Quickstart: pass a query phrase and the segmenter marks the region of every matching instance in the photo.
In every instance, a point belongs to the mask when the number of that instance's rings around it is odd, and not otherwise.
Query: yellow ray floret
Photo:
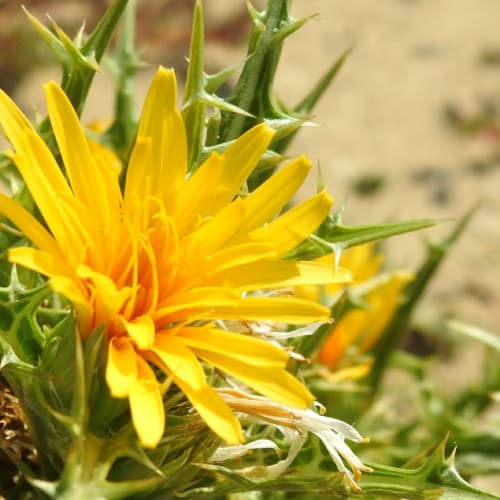
[[[122,196],[114,156],[89,142],[70,103],[60,86],[52,82],[45,85],[49,116],[64,166],[65,176],[45,143],[9,97],[0,91],[0,122],[14,150],[9,153],[24,179],[43,218],[45,226],[14,201],[0,194],[0,212],[30,240],[36,248],[15,248],[10,251],[9,260],[47,276],[51,287],[74,303],[81,333],[85,339],[95,327],[105,325],[108,350],[106,380],[113,397],[129,399],[134,426],[144,447],[155,447],[163,435],[165,418],[160,385],[152,368],[153,364],[184,392],[209,427],[224,440],[232,445],[243,440],[239,419],[207,383],[203,367],[207,362],[264,395],[285,404],[305,409],[314,399],[307,389],[286,370],[288,356],[283,350],[264,341],[215,327],[213,320],[268,320],[296,324],[328,319],[330,310],[313,302],[283,294],[256,294],[257,290],[277,289],[300,285],[337,283],[351,280],[348,272],[325,264],[281,259],[318,227],[330,210],[332,199],[324,191],[279,215],[309,173],[311,163],[303,156],[292,161],[246,197],[240,195],[240,189],[271,142],[274,131],[262,123],[242,135],[222,154],[214,153],[188,178],[186,134],[181,114],[176,107],[176,83],[173,71],[159,68],[146,97],[134,147],[131,152]]]

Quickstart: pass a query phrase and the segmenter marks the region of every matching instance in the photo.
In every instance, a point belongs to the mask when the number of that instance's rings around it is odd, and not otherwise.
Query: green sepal
[[[247,1],[248,11],[253,24],[253,28],[248,46],[248,55],[233,94],[224,101],[237,107],[234,110],[224,107],[219,128],[219,141],[223,143],[234,139],[257,123],[266,122],[278,131],[271,146],[276,153],[282,153],[300,128],[309,122],[310,112],[320,97],[331,83],[347,58],[349,51],[344,52],[295,109],[290,109],[276,100],[273,94],[274,80],[284,40],[301,27],[313,16],[297,20],[289,16],[289,0],[269,0],[264,10],[259,12]],[[265,181],[272,172],[272,168],[264,171],[255,170],[248,180],[248,189],[252,191]],[[248,116],[240,111],[245,110]]]
[[[272,43],[281,43],[289,36],[306,24],[310,20],[318,16],[314,14],[301,19],[294,19],[290,17],[273,35]]]
[[[66,426],[71,423],[67,416],[67,406],[72,397],[74,374],[74,367],[73,358],[68,359],[65,354],[66,350],[71,348],[74,344],[71,332],[74,328],[74,316],[67,313],[63,320],[54,327],[49,339],[37,358],[33,363],[25,362],[18,358],[11,349],[6,357],[5,346],[11,347],[0,338],[3,345],[2,374],[6,379],[14,393],[19,399],[29,425],[30,432],[35,448],[44,452],[39,453],[38,459],[42,477],[53,477],[60,466],[71,435],[71,429]]]
[[[221,119],[221,115],[220,111],[216,108],[208,114],[206,125],[205,147],[216,146],[218,138],[220,127]]]

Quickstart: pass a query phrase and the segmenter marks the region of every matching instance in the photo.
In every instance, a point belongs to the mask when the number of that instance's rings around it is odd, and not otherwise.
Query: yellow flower
[[[375,254],[373,250],[374,244],[369,243],[350,248],[342,252],[339,260],[339,264],[347,268],[351,273],[355,283],[361,283],[375,276],[382,264],[383,259],[381,254]],[[341,290],[345,285],[341,283],[331,283],[323,286],[307,285],[296,287],[296,292],[299,297],[329,305],[335,294]],[[334,256],[330,254],[316,259],[317,262],[333,264]]]
[[[332,369],[337,369],[341,360],[347,361],[348,370],[353,375],[357,373],[364,375],[368,372],[362,368],[357,372],[352,370],[352,363],[359,355],[368,351],[379,339],[392,317],[401,299],[401,295],[405,286],[414,278],[411,273],[397,271],[375,278],[374,286],[362,297],[366,307],[349,310],[340,320],[327,339],[318,355],[318,360]],[[353,359],[350,363],[347,359],[350,354]]]
[[[359,364],[359,356],[369,350],[379,339],[395,312],[406,284],[413,279],[413,274],[397,271],[388,274],[377,276],[383,262],[383,255],[375,252],[373,242],[350,248],[342,252],[339,263],[349,269],[352,274],[354,283],[333,283],[325,285],[308,285],[296,287],[296,292],[299,297],[330,305],[339,291],[348,286],[361,295],[366,307],[349,310],[335,325],[318,354],[317,359],[330,370],[323,370],[321,374],[331,382],[339,382],[361,378],[367,375],[371,368],[371,361],[364,361]],[[332,264],[333,255],[327,255],[315,261]]]
[[[328,319],[329,309],[301,298],[252,293],[258,290],[349,280],[349,273],[341,269],[334,273],[332,265],[281,259],[317,228],[329,211],[333,200],[323,191],[276,218],[310,171],[310,162],[302,156],[290,162],[250,195],[240,198],[239,190],[270,143],[274,132],[262,123],[236,140],[222,155],[214,153],[187,179],[187,148],[184,124],[176,105],[176,83],[173,71],[160,68],[149,89],[128,165],[123,195],[120,189],[117,169],[98,148],[91,148],[72,106],[60,87],[52,82],[45,86],[48,111],[66,173],[66,178],[46,145],[23,114],[5,94],[0,92],[0,121],[14,150],[10,152],[46,223],[48,230],[16,202],[0,194],[0,211],[30,239],[36,248],[11,248],[9,260],[47,276],[52,289],[68,298],[77,310],[80,332],[84,339],[97,326],[105,325],[108,342],[106,380],[113,397],[129,399],[133,423],[143,446],[155,447],[163,435],[165,418],[160,385],[151,366],[159,367],[184,393],[210,428],[230,445],[243,441],[239,420],[206,381],[202,360],[277,402],[304,409],[314,400],[308,389],[286,371],[287,352],[262,340],[217,328],[215,320],[266,320],[299,324]]]

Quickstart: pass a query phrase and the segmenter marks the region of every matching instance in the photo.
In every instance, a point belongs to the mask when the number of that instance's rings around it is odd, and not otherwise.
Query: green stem
[[[125,11],[124,21],[118,42],[113,68],[116,73],[115,118],[113,124],[107,133],[110,141],[124,166],[120,173],[120,183],[124,185],[129,155],[135,138],[137,125],[134,110],[134,79],[136,72],[140,65],[139,58],[134,47],[135,33],[136,0],[131,0]]]
[[[204,45],[204,31],[203,10],[201,1],[197,0],[194,13],[189,57],[189,61],[184,98],[185,107],[183,113],[187,137],[188,149],[188,165],[190,171],[194,170],[200,157],[203,143],[203,136],[205,121],[206,104],[201,100],[204,96],[204,82],[203,65],[204,53],[203,49]]]
[[[249,57],[243,69],[234,93],[228,101],[251,113],[255,112],[258,101],[268,93],[268,86],[264,82],[271,82],[276,71],[282,44],[276,40],[276,35],[282,26],[288,19],[289,0],[268,0],[263,22],[259,19],[257,14],[254,15],[254,30],[248,53]],[[234,139],[241,135],[248,128],[249,118],[241,114],[229,113],[224,113],[222,121],[220,142],[226,142]]]

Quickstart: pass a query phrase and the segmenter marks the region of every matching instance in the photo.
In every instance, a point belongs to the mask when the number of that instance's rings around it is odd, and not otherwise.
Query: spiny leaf
[[[302,100],[302,101],[289,112],[290,115],[298,118],[302,118],[305,120],[310,119],[311,113],[319,100],[330,86],[343,66],[351,52],[353,49],[348,49],[342,53],[339,58],[334,61],[332,65],[305,97]],[[287,136],[273,146],[276,152],[281,152],[285,151],[299,130],[294,130]]]
[[[110,41],[116,26],[129,0],[115,0],[108,8],[98,24],[89,36],[85,44],[81,48],[78,41],[81,35],[78,36],[76,41],[72,41],[55,22],[52,22],[55,33],[54,35],[29,13],[25,11],[35,28],[52,50],[61,64],[62,74],[62,87],[72,103],[76,111],[80,114],[99,63]],[[46,119],[40,127],[41,131],[46,132],[50,129]]]
[[[204,74],[205,84],[205,91],[210,94],[215,93],[234,73],[241,65],[239,62],[216,73],[212,74]]]
[[[351,247],[406,233],[415,231],[430,227],[440,222],[432,219],[421,219],[396,222],[372,225],[356,226],[346,226],[339,223],[338,219],[335,215],[331,215],[320,227],[315,235],[313,235],[301,244],[287,256],[288,258],[311,259],[317,258],[332,252],[339,252]]]
[[[342,53],[337,60],[334,61],[332,65],[311,90],[293,110],[294,113],[300,115],[309,114],[314,108],[320,98],[329,87],[337,75],[351,53],[353,49],[349,48]]]
[[[431,455],[424,459],[423,463],[417,468],[398,468],[374,464],[368,464],[374,469],[374,473],[364,475],[360,482],[362,489],[361,497],[373,499],[384,498],[388,495],[407,498],[426,498],[466,500],[472,500],[480,498],[487,499],[499,499],[497,495],[482,490],[471,485],[461,477],[455,467],[454,460],[454,451],[446,459],[445,452],[447,439],[444,439]]]

